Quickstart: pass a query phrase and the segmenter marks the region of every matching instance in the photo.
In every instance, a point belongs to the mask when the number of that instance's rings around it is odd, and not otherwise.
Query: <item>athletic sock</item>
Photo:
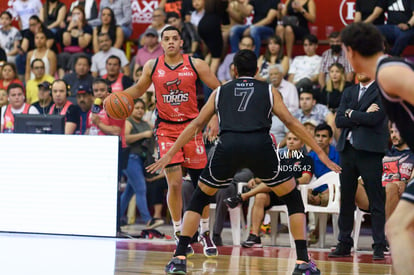
[[[173,221],[173,225],[174,233],[178,231],[181,232],[181,227],[182,221],[181,219],[178,221]]]
[[[186,254],[187,248],[191,240],[191,237],[187,236],[180,236],[179,238],[179,242],[177,246],[176,250],[174,254],[174,257],[179,256],[186,256]]]
[[[200,234],[202,235],[204,232],[209,231],[209,218],[203,219],[202,217],[200,220],[200,232],[201,230]]]
[[[307,247],[307,241],[305,240],[295,240],[296,251],[297,255],[297,260],[303,261],[305,262],[309,262]]]

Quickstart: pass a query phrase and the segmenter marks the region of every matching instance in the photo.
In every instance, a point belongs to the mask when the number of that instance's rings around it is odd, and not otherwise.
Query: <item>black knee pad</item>
[[[187,211],[191,211],[199,213],[201,215],[205,206],[209,204],[211,199],[211,196],[210,196],[205,193],[197,186],[192,196],[188,207],[186,210]]]
[[[289,216],[298,213],[304,213],[304,205],[302,199],[301,194],[298,189],[294,188],[291,192],[286,195],[282,196],[281,198],[285,203],[287,205]]]

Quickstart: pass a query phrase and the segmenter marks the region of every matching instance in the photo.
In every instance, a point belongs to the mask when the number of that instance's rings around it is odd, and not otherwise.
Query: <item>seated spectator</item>
[[[28,104],[32,104],[37,101],[38,101],[38,85],[44,82],[52,83],[55,79],[50,75],[45,73],[45,64],[42,59],[34,59],[31,64],[31,69],[34,74],[34,78],[29,80],[26,84],[26,101]]]
[[[0,45],[0,70],[1,70],[4,64],[7,60],[7,56],[5,52]],[[0,74],[0,80],[1,78],[1,72]]]
[[[183,43],[182,49],[183,53],[191,55],[197,57],[201,57],[200,46],[200,38],[194,26],[189,22],[183,22],[178,13],[174,12],[169,12],[171,13],[167,13],[167,23],[170,25],[175,27],[180,30]],[[143,66],[144,62],[142,65]]]
[[[233,61],[234,55],[237,53],[234,52],[227,54],[223,62],[219,65],[217,76],[219,81],[223,84],[233,79],[231,75],[231,71],[230,68]],[[241,50],[246,49],[250,50],[254,50],[254,46],[255,47],[253,38],[250,36],[245,36],[240,40],[239,45],[239,49]]]
[[[352,83],[346,81],[344,67],[339,63],[334,63],[329,66],[329,75],[325,87],[321,91],[319,98],[319,102],[327,106],[331,112],[335,114],[337,109],[339,106],[341,99],[342,93],[346,87],[352,86]]]
[[[26,66],[26,61],[27,53],[35,49],[36,48],[35,43],[35,35],[37,32],[41,32],[45,33],[47,39],[46,43],[46,47],[53,50],[56,54],[58,52],[55,36],[52,31],[50,31],[47,27],[43,25],[40,19],[37,15],[30,16],[29,23],[30,21],[29,29],[22,31],[22,35],[23,37],[19,51],[19,53],[16,57],[16,64],[19,76],[24,76],[20,79],[24,79],[25,72]]]
[[[81,85],[77,87],[76,98],[76,103],[78,107],[79,105],[80,111],[81,123],[80,130],[80,134],[85,134],[87,130],[88,126],[87,124],[90,113],[92,107],[93,99],[93,94],[92,87],[90,86],[85,86]]]
[[[132,79],[125,75],[121,72],[121,61],[119,57],[112,55],[107,58],[106,63],[106,67],[107,74],[103,75],[103,77],[101,78],[107,79],[112,88],[112,92],[117,92],[122,91],[128,88],[133,85],[133,83]]]
[[[375,25],[384,25],[385,21],[385,16],[384,11],[387,10],[386,1],[372,1],[360,0],[356,0],[355,7],[354,22],[372,23]]]
[[[5,89],[7,90],[8,86],[13,83],[16,83],[24,87],[22,82],[18,79],[16,65],[12,63],[4,63],[1,73],[2,77],[0,80],[0,88]]]
[[[161,34],[164,29],[169,26],[166,22],[166,14],[164,10],[162,8],[158,7],[153,12],[152,17],[152,21],[148,28],[152,28],[156,30],[158,34],[158,38],[160,42],[161,40]],[[139,44],[142,45],[142,39]]]
[[[25,79],[26,83],[29,79],[34,79],[35,75],[33,71],[31,71],[31,65],[35,59],[41,59],[44,64],[44,73],[51,76],[54,76],[56,72],[57,61],[56,54],[46,46],[47,39],[45,33],[38,31],[35,36],[35,44],[36,48],[28,52],[27,56],[26,69]]]
[[[98,14],[97,1],[91,0],[76,0],[71,3],[68,14],[66,20],[67,23],[69,24],[72,18],[72,12],[75,7],[79,6],[83,7],[83,8],[85,12],[85,18],[88,22],[97,18]]]
[[[134,70],[133,79],[134,83],[137,83],[142,75],[143,69],[143,67],[137,67],[135,71]]]
[[[104,8],[109,7],[113,11],[117,24],[123,29],[124,39],[128,39],[132,33],[132,9],[130,0],[101,0],[100,2],[98,18],[89,21],[89,24],[94,27],[95,27],[101,24],[101,15],[104,10]]]
[[[242,36],[246,36],[248,35],[252,36],[254,40],[255,50],[256,55],[259,57],[260,53],[260,49],[262,44],[261,41],[264,40],[273,35],[277,24],[278,14],[278,7],[279,1],[275,0],[271,0],[267,1],[254,1],[250,2],[245,6],[241,6],[244,10],[244,14],[250,15],[254,9],[253,24],[251,25],[235,25],[231,28],[230,33],[230,40],[231,52],[238,52],[238,44]]]
[[[92,64],[91,68],[92,76],[96,77],[101,76],[107,74],[106,65],[107,59],[112,56],[116,56],[121,62],[122,69],[124,73],[127,77],[130,73],[128,64],[129,64],[128,60],[125,55],[125,53],[121,50],[113,47],[111,39],[108,33],[100,33],[98,37],[99,48],[100,50],[92,56]]]
[[[303,40],[304,36],[310,33],[309,28],[309,22],[314,23],[316,19],[316,6],[314,0],[287,0],[282,10],[282,18],[283,24],[276,26],[276,34],[282,38],[285,43],[287,55],[289,59],[292,59],[292,54],[294,42],[297,40]]]
[[[92,28],[88,25],[86,20],[84,11],[82,7],[78,6],[73,9],[72,14],[72,19],[71,21],[65,30],[62,37],[63,51],[58,56],[58,61],[59,77],[62,78],[66,72],[72,71],[74,62],[79,55],[87,54],[90,55],[92,50]]]
[[[14,132],[14,114],[40,114],[36,108],[25,103],[25,99],[23,87],[19,84],[13,83],[8,86],[7,91],[9,103],[8,105],[2,106],[1,111],[1,129],[0,129],[2,133],[10,133]]]
[[[281,205],[285,204],[283,198],[280,198],[267,186],[255,177],[253,180],[249,181],[249,185],[252,189],[245,193],[232,197],[227,198],[225,201],[230,208],[233,208],[244,201],[247,201],[250,197],[255,196],[255,199],[252,211],[252,221],[250,234],[247,240],[241,244],[242,246],[247,248],[256,247],[262,247],[261,240],[259,234],[260,226],[263,220],[265,211],[276,205]],[[312,178],[313,172],[313,164],[311,158],[301,153],[294,153],[302,150],[303,143],[296,135],[291,132],[288,132],[287,137],[287,149],[283,152],[279,152],[281,158],[280,169],[284,169],[286,171],[292,171],[294,177],[297,184],[308,184]]]
[[[126,171],[128,179],[126,188],[121,197],[121,202],[120,213],[123,215],[133,194],[135,193],[137,206],[142,218],[146,225],[146,228],[154,228],[163,224],[163,220],[159,218],[153,219],[148,209],[146,189],[146,184],[144,172],[144,161],[148,155],[152,155],[155,142],[152,132],[152,128],[145,122],[141,120],[145,112],[145,103],[140,99],[138,99],[134,106],[134,110],[130,118],[127,119],[125,123],[125,137],[131,149]]]
[[[57,34],[61,26],[65,19],[67,11],[66,5],[63,3],[57,0],[46,0],[42,7],[40,11],[39,16],[44,25],[55,34]]]
[[[289,60],[287,56],[283,52],[283,47],[281,38],[278,36],[271,36],[268,41],[265,53],[259,57],[258,62],[258,72],[255,78],[259,80],[266,81],[269,76],[269,66],[275,64],[281,64],[283,68],[283,76],[285,76],[289,69]]]
[[[51,93],[51,84],[47,81],[40,83],[38,86],[38,101],[32,104],[39,112],[41,114],[48,114],[50,110],[50,108],[53,104]]]
[[[51,86],[52,90],[52,98],[54,103],[51,107],[49,113],[50,114],[65,115],[65,129],[64,134],[80,134],[80,108],[68,100],[68,96],[70,93],[70,89],[69,85],[62,80],[58,79],[53,82]]]
[[[229,24],[224,25],[223,23],[222,28],[223,40],[224,44],[223,46],[223,50],[226,54],[228,52],[230,33],[232,27],[236,25],[243,25],[251,14],[246,14],[247,10],[247,6],[249,3],[249,1],[230,0],[228,3],[226,10],[226,14],[228,14],[228,16]]]
[[[143,47],[139,49],[138,50],[137,54],[134,59],[135,59],[135,63],[133,69],[134,73],[139,67],[143,67],[147,61],[151,59],[155,59],[164,53],[160,43],[158,41],[158,34],[156,30],[152,28],[148,28],[145,32],[142,39],[143,43]]]
[[[340,37],[340,33],[335,31],[329,35],[329,41],[330,49],[323,52],[322,57],[318,80],[321,87],[322,88],[325,86],[329,71],[329,67],[334,63],[338,63],[342,64],[345,70],[346,81],[353,82],[354,74],[351,66],[346,57],[345,53],[342,49]]]
[[[197,28],[200,21],[203,17],[205,13],[205,1],[201,0],[193,0],[192,3],[192,7],[193,9],[190,15],[190,23]]]
[[[110,38],[112,43],[111,46],[118,49],[122,49],[124,41],[124,35],[121,27],[117,25],[115,17],[113,12],[108,6],[102,10],[101,15],[101,20],[102,24],[98,26],[93,29],[93,49],[96,54],[100,49],[98,41],[98,38],[101,33],[107,33]]]
[[[383,159],[382,187],[385,187],[386,194],[385,209],[385,216],[387,221],[391,216],[397,205],[401,196],[410,180],[414,177],[414,155],[408,146],[405,140],[400,136],[400,132],[396,127],[395,123],[389,123],[390,136],[392,144],[391,149],[387,151]],[[364,211],[369,212],[369,202],[363,180],[362,178],[358,180],[358,184],[355,201],[357,206]]]
[[[69,97],[69,99],[72,103],[76,103],[76,92],[80,86],[92,87],[93,78],[90,72],[91,60],[85,55],[79,55],[76,59],[74,67],[74,72],[65,75],[63,79],[70,86],[72,91],[73,91]]]
[[[22,41],[22,36],[19,30],[11,25],[13,18],[11,13],[7,11],[3,11],[0,16],[0,25],[2,25],[2,28],[0,28],[0,48],[3,48],[7,56],[7,61],[11,63],[15,63],[15,60],[18,53],[18,49],[20,45],[21,39]]]
[[[317,37],[311,34],[309,34],[304,36],[303,41],[303,46],[305,54],[301,56],[296,56],[293,61],[289,68],[289,74],[288,78],[289,82],[294,83],[298,90],[304,85],[311,86],[309,85],[317,84],[321,61],[321,57],[315,53],[318,46],[318,41]]]
[[[389,45],[393,45],[390,50],[390,55],[396,56],[400,56],[403,52],[405,48],[409,45],[414,37],[414,1],[385,1],[390,5],[387,10],[387,24],[377,26],[378,28],[384,36]]]
[[[7,90],[3,88],[0,88],[0,108],[8,104],[8,99]]]
[[[12,6],[12,10],[16,18],[17,17],[19,21],[19,28],[20,30],[24,30],[29,28],[29,20],[31,16],[36,15],[37,16],[42,8],[42,4],[40,0],[17,0],[13,2]]]

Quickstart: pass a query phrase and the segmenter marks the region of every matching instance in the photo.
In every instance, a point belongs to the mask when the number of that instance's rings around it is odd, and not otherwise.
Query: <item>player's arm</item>
[[[404,66],[388,66],[380,69],[377,76],[379,84],[387,94],[388,96],[396,98],[400,98],[414,105],[414,89],[413,91],[414,83],[414,72],[411,68]]]
[[[154,67],[155,61],[155,59],[151,59],[144,65],[143,72],[141,77],[137,83],[124,91],[125,92],[129,94],[135,99],[141,97],[147,90],[150,86],[152,82],[151,74]]]
[[[317,153],[320,159],[327,167],[336,172],[340,172],[341,169],[338,165],[331,161],[321,148],[318,145],[313,137],[309,133],[306,129],[296,118],[292,116],[283,102],[280,93],[276,89],[272,87],[273,101],[273,113],[278,116],[280,120],[284,123],[287,128],[293,132],[296,136],[300,137],[302,141],[310,146],[315,153]]]
[[[203,130],[204,127],[215,113],[215,100],[216,90],[211,95],[207,103],[204,105],[199,114],[184,130],[180,135],[168,152],[160,159],[146,168],[148,172],[153,173],[160,169],[162,169],[168,164],[169,164],[173,156],[186,144],[196,135]]]

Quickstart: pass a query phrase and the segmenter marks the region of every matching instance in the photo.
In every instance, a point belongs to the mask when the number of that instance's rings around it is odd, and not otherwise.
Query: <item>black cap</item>
[[[42,88],[46,90],[50,90],[51,88],[51,84],[49,82],[45,81],[43,82],[39,84],[38,83],[38,88],[40,89]]]
[[[93,94],[93,92],[90,86],[86,85],[79,85],[78,90],[77,88],[77,93],[75,94]]]

